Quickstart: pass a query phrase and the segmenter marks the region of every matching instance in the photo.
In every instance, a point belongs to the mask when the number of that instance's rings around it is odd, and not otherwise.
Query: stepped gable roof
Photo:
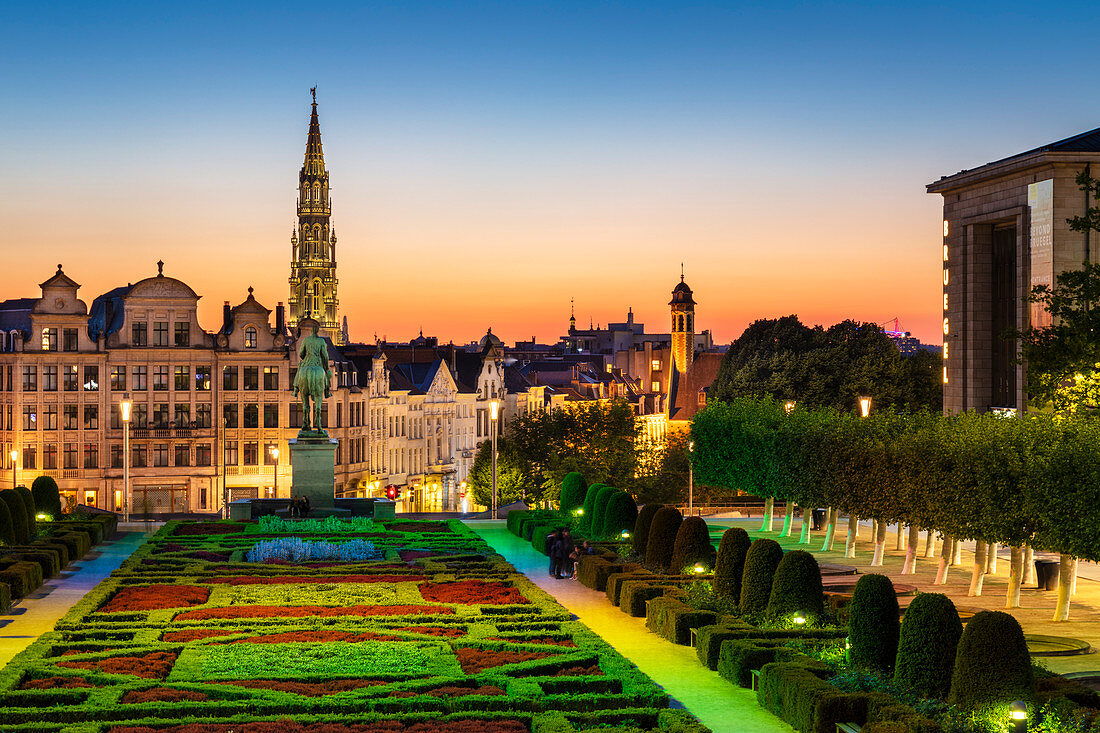
[[[713,383],[725,354],[717,352],[702,352],[695,356],[687,373],[683,374],[673,369],[669,399],[669,420],[690,420],[699,410],[698,393],[708,389]]]

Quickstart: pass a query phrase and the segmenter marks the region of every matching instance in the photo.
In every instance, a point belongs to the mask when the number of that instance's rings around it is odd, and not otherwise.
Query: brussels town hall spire
[[[303,165],[299,173],[298,226],[291,236],[292,251],[288,324],[293,327],[307,317],[320,322],[320,334],[339,344],[343,342],[339,323],[336,268],[336,233],[330,226],[331,204],[329,193],[329,174],[325,167],[317,110],[315,86],[311,91],[313,102]]]

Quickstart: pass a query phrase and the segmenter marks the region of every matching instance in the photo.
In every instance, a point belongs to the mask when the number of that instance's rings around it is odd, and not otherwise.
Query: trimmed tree
[[[714,551],[710,541],[708,528],[704,520],[697,516],[692,516],[683,520],[678,529],[668,571],[679,575],[687,568],[691,568],[700,563],[710,568],[713,563]]]
[[[583,505],[587,491],[587,484],[582,474],[578,472],[570,472],[563,479],[560,497],[560,509],[563,514],[569,515],[577,508]]]
[[[887,673],[892,671],[897,654],[900,629],[899,617],[900,611],[894,587],[888,576],[877,574],[862,575],[855,587],[850,607],[849,634],[849,661],[852,666]]]
[[[27,521],[26,507],[20,494],[11,488],[0,491],[0,500],[4,501],[9,511],[11,518],[15,543],[20,544],[27,544],[30,539]]]
[[[36,507],[42,512],[54,519],[60,518],[63,512],[61,499],[58,487],[54,479],[48,476],[39,476],[32,482],[31,491]]]
[[[12,517],[6,501],[0,501],[0,545],[11,545],[16,544]]]
[[[1035,699],[1036,683],[1026,642],[1018,621],[1012,615],[999,611],[982,611],[975,615],[966,626],[959,641],[953,672],[948,702],[969,710],[981,710],[1010,703],[1016,700],[1031,702]]]
[[[628,532],[634,529],[638,515],[638,508],[633,498],[625,492],[621,491],[614,494],[609,501],[604,513],[602,529],[602,534],[607,537],[619,537],[624,530]]]
[[[762,538],[752,542],[746,554],[739,605],[739,609],[742,614],[761,614],[765,612],[770,598],[774,576],[783,555],[783,551],[779,543],[774,540]]]
[[[776,570],[767,609],[767,615],[776,618],[784,617],[798,613],[811,622],[820,619],[824,612],[824,597],[820,569],[816,558],[809,552],[802,550],[794,550],[785,553]]]
[[[746,555],[751,543],[748,533],[742,528],[734,526],[723,533],[719,544],[712,586],[717,595],[737,603],[739,602]]]
[[[640,509],[635,523],[632,537],[634,549],[636,554],[644,558],[647,550],[648,537],[653,519],[656,514],[665,505],[659,504],[647,504]]]
[[[648,533],[646,555],[646,564],[666,571],[670,564],[678,531],[683,519],[681,513],[675,508],[666,506],[661,508],[654,516]]]
[[[619,489],[608,486],[602,486],[596,497],[588,529],[591,535],[602,537],[602,532],[604,520],[608,503],[613,495],[621,493]]]
[[[37,536],[37,511],[36,504],[30,490],[24,486],[16,486],[15,490],[23,501],[26,512],[29,539],[32,539]]]
[[[913,689],[925,697],[943,699],[947,697],[958,645],[963,629],[956,607],[946,595],[935,593],[919,593],[907,608],[901,626],[894,675],[894,680]]]
[[[597,496],[599,492],[605,485],[600,483],[596,483],[588,486],[582,508],[583,513],[580,519],[579,528],[583,530],[588,530],[591,526],[591,521],[593,514]]]

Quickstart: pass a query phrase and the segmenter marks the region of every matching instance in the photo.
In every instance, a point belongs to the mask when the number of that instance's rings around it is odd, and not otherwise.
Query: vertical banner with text
[[[1030,290],[1039,285],[1053,286],[1053,179],[1048,179],[1028,185],[1028,203],[1030,218],[1029,234],[1030,276]],[[1051,324],[1050,316],[1040,303],[1031,303],[1030,308],[1030,324],[1034,327],[1044,327]]]

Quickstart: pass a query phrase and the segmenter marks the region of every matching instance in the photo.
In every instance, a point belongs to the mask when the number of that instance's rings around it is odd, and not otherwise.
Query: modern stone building
[[[1074,181],[1082,170],[1100,174],[1100,128],[943,178],[927,186],[928,192],[943,195],[943,372],[945,412],[1026,408],[1024,366],[1015,363],[1018,351],[1016,343],[1001,336],[1008,330],[1044,323],[1045,312],[1026,298],[1034,285],[1053,284],[1056,274],[1093,259],[1097,243],[1086,234],[1068,229],[1068,218],[1083,215],[1090,202]]]

